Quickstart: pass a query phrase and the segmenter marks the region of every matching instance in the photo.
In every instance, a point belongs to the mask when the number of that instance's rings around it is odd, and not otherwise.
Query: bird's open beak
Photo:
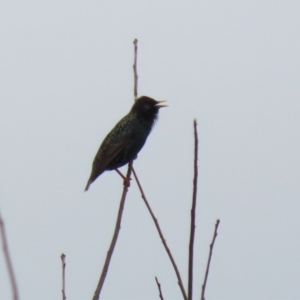
[[[159,108],[165,107],[169,106],[166,104],[167,100],[161,100],[156,102],[158,103],[155,105],[155,106]]]

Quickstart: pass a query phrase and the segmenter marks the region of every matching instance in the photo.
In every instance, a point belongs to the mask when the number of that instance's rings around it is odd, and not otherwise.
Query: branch
[[[161,289],[161,286],[156,276],[155,278],[158,288],[159,292],[159,296],[161,300],[164,300]]]
[[[188,300],[183,284],[181,278],[179,271],[174,259],[168,246],[161,230],[158,222],[147,200],[145,195],[138,178],[134,169],[132,167],[132,171],[141,193],[141,196],[145,203],[152,218],[154,222],[160,237],[167,253],[170,259],[172,264],[178,280],[178,284],[181,290],[183,297],[183,299]]]
[[[62,270],[62,300],[66,300],[67,298],[65,292],[65,269],[66,265],[65,260],[66,255],[63,253],[61,254]]]
[[[193,190],[192,202],[191,215],[190,235],[189,252],[188,273],[188,300],[192,300],[193,294],[193,262],[194,242],[195,230],[196,224],[195,226],[196,210],[197,190],[198,168],[197,164],[198,160],[198,139],[197,126],[197,122],[198,121],[194,120],[194,154],[194,169]]]
[[[202,287],[201,300],[205,300],[205,290],[207,282],[207,281],[209,270],[212,254],[215,241],[215,240],[217,236],[217,230],[220,222],[219,218],[216,222],[215,227],[212,243],[210,245],[210,250],[207,265],[204,281]]]
[[[138,48],[137,43],[138,45],[138,40],[136,39],[135,38],[133,42],[134,44],[134,62],[133,66],[134,78],[134,99],[137,99],[138,93],[138,82],[137,65],[137,58]]]
[[[1,216],[1,212],[0,214],[0,233],[2,242],[2,246],[4,257],[6,264],[9,276],[11,286],[13,295],[13,300],[17,300],[19,299],[17,286],[15,277],[12,264],[10,257],[6,235],[4,222]]]
[[[104,284],[105,279],[107,274],[111,258],[116,244],[121,225],[122,216],[127,193],[130,181],[130,177],[132,169],[132,163],[131,161],[128,165],[128,169],[126,177],[127,180],[124,180],[124,186],[119,208],[117,219],[113,236],[106,258],[102,271],[98,284],[93,297],[92,299],[94,300],[98,300],[100,296],[100,293]]]

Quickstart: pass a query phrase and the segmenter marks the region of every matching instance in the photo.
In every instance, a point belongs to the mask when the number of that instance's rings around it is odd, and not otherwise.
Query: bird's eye
[[[147,110],[150,110],[151,106],[148,104],[144,104],[144,108]]]

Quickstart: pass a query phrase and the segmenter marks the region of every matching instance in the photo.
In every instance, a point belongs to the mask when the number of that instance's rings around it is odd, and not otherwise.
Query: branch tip
[[[212,241],[210,245],[209,258],[208,256],[207,266],[205,274],[204,283],[203,281],[202,287],[201,300],[205,300],[205,292],[207,281],[210,265],[211,260],[212,256],[213,249],[216,238],[218,234],[217,232],[219,224],[220,224],[220,219],[217,219],[216,222],[213,237]]]

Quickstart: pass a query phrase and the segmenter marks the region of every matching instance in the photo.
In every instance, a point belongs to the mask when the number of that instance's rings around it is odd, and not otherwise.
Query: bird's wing
[[[92,179],[96,179],[106,168],[113,160],[127,145],[130,141],[131,139],[131,135],[129,134],[127,135],[122,137],[122,139],[111,142],[104,147],[100,147],[99,151],[97,154],[93,163],[93,168],[91,177],[95,177]]]
[[[101,174],[102,174],[110,162],[124,149],[129,142],[130,140],[130,135],[122,140],[115,143],[109,147],[99,149],[102,153],[98,156],[99,152],[97,154],[93,163],[93,166],[91,174],[86,186],[85,191],[87,191],[91,183]],[[99,161],[97,157],[102,157]]]
[[[108,149],[103,149],[102,157],[103,157],[102,165],[104,169],[108,166],[115,157],[127,146],[131,139],[131,136],[129,135],[125,137],[123,136],[122,140],[119,141],[108,147],[106,148]]]

